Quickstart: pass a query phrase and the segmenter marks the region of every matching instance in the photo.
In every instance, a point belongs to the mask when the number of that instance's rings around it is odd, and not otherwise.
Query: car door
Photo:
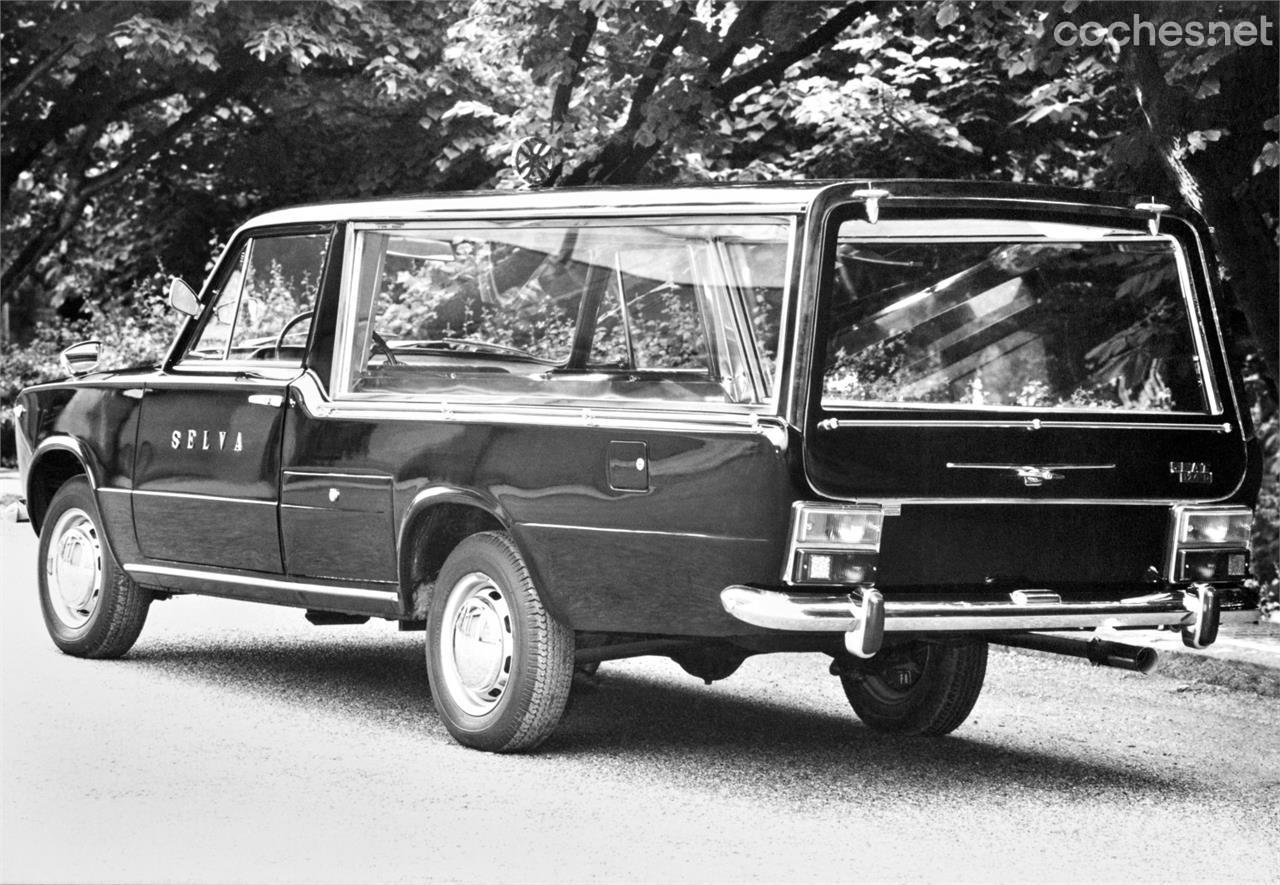
[[[278,513],[281,436],[288,383],[299,374],[331,234],[327,229],[270,232],[243,238],[222,263],[196,327],[172,365],[147,382],[142,406],[134,471],[133,518],[141,552],[148,558],[209,566],[282,573]]]

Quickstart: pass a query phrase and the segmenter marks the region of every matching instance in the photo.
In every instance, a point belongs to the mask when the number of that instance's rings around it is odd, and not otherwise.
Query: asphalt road
[[[597,687],[579,686],[559,732],[536,756],[498,758],[453,745],[430,708],[419,634],[399,634],[389,624],[315,628],[298,611],[214,600],[177,599],[156,605],[134,653],[122,661],[92,662],[62,656],[45,637],[34,590],[35,542],[28,525],[1,524],[0,877],[7,882],[575,882],[579,881],[1280,882],[1280,700],[1092,667],[1080,661],[993,651],[986,689],[969,723],[945,740],[878,737],[858,724],[820,655],[751,658],[735,676],[708,688],[662,658],[605,663]]]

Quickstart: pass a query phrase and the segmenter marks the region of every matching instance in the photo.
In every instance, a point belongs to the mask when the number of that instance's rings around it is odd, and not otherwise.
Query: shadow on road
[[[1121,759],[1084,759],[1056,750],[1001,742],[1006,736],[986,723],[944,738],[914,738],[882,735],[866,729],[846,706],[818,710],[812,697],[785,703],[736,695],[689,680],[688,685],[606,669],[596,685],[577,685],[561,728],[537,753],[543,760],[608,760],[631,777],[652,782],[713,784],[722,776],[726,792],[747,781],[756,789],[775,788],[811,804],[826,795],[847,802],[852,790],[873,802],[877,796],[898,801],[904,790],[925,790],[933,799],[963,801],[975,791],[1022,796],[1046,792],[1083,801],[1121,801],[1136,792],[1182,798],[1195,782],[1134,763],[1132,751]],[[422,740],[449,741],[431,706],[421,650],[421,635],[377,633],[317,640],[304,634],[268,639],[258,636],[194,644],[190,639],[143,641],[119,666],[157,669],[172,678],[202,682],[278,704],[295,704],[355,718],[365,727],[384,728]],[[981,699],[974,716],[983,722]],[[814,680],[828,678],[816,669]]]

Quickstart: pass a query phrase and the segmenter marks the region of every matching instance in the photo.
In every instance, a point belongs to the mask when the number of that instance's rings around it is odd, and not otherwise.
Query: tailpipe
[[[1030,633],[991,637],[988,641],[1013,647],[1042,651],[1087,659],[1096,666],[1105,666],[1147,674],[1153,670],[1159,657],[1154,648],[1130,645],[1096,637],[1088,639]]]

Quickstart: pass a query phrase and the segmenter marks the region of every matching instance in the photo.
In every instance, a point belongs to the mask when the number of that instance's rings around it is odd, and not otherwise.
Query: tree
[[[57,279],[66,268],[60,257],[70,252],[80,271],[100,258],[90,250],[106,238],[123,251],[103,276],[87,275],[119,293],[157,267],[138,264],[139,251],[163,241],[185,243],[186,255],[160,250],[180,270],[199,273],[210,236],[225,236],[230,218],[242,218],[264,192],[268,205],[284,199],[317,199],[342,186],[374,190],[394,177],[386,162],[357,165],[379,132],[421,130],[382,98],[393,89],[402,68],[431,67],[442,51],[440,37],[456,6],[346,3],[232,3],[198,0],[194,2],[6,3],[0,6],[4,49],[3,139],[0,148],[4,202],[5,265],[0,281],[6,300],[19,307],[17,321],[29,327],[40,301],[73,303],[88,293],[84,272]],[[345,148],[348,164],[337,171],[332,161]],[[315,173],[336,172],[317,189]],[[363,144],[354,146],[352,132],[361,132]]]

